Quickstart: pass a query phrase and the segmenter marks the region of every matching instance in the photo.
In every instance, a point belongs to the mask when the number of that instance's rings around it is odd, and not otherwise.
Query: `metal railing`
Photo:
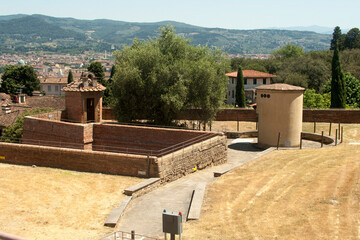
[[[135,234],[135,231],[127,232],[121,231],[117,231],[115,232],[114,232],[101,239],[102,240],[160,240],[159,238],[151,237],[146,236],[138,234]]]
[[[183,149],[192,145],[212,138],[218,134],[214,133],[203,133],[203,134],[173,145],[164,148],[158,149],[146,149],[142,148],[130,147],[112,146],[103,144],[92,144],[92,151],[109,152],[127,154],[131,154],[140,155],[160,157],[174,152]],[[86,144],[59,140],[59,141],[40,140],[28,139],[23,139],[8,138],[2,139],[0,141],[5,142],[43,146],[65,148],[84,150]],[[114,139],[119,146],[121,143],[128,144],[136,144],[140,146],[143,144],[145,145],[149,143],[137,142],[123,140],[119,142]],[[160,146],[153,145],[154,148],[160,148]]]

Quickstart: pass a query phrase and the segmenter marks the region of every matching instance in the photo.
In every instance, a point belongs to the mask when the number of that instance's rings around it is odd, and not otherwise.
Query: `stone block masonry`
[[[193,172],[195,168],[199,170],[206,168],[206,167],[211,166],[222,164],[227,161],[227,143],[226,136],[220,135],[198,143],[194,144],[183,149],[169,154],[158,159],[159,177],[166,181],[172,181],[177,179],[183,176]]]

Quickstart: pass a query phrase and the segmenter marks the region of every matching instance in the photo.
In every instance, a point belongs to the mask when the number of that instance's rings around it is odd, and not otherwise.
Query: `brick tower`
[[[96,79],[92,76],[88,77],[87,73],[83,73],[80,79],[74,81],[70,83],[62,89],[65,93],[65,103],[67,119],[70,121],[83,123],[94,122],[100,122],[102,119],[102,93],[106,88],[102,85],[98,83]]]

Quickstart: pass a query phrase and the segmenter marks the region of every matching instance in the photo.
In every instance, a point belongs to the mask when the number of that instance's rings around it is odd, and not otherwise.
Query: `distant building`
[[[67,85],[67,77],[63,77],[59,78],[53,77],[54,78],[50,78],[40,79],[40,89],[44,91],[47,94],[45,95],[49,95],[62,96],[66,94],[61,90],[61,89]]]
[[[247,101],[256,102],[255,89],[256,87],[264,85],[268,85],[271,84],[272,79],[278,76],[254,70],[243,70],[244,82],[244,86],[246,99]],[[229,78],[229,82],[227,88],[227,104],[230,105],[234,105],[235,107],[236,88],[237,78],[237,71],[235,72],[226,73],[226,76],[230,77]]]

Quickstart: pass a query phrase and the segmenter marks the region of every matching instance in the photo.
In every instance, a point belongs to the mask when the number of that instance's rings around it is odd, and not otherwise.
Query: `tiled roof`
[[[52,108],[56,110],[61,110],[65,109],[65,99],[64,97],[54,96],[32,96],[26,98],[26,104],[28,107],[35,108],[42,108],[47,107]]]
[[[4,93],[0,93],[0,104],[1,106],[5,106],[11,104],[11,99],[10,95]]]
[[[7,114],[1,115],[0,116],[0,127],[6,127],[14,123],[19,115],[24,112],[26,111],[24,110],[19,110]]]
[[[255,88],[258,90],[267,90],[284,91],[304,91],[305,89],[301,87],[291,85],[287,84],[277,83],[278,84],[263,85]]]
[[[278,76],[271,74],[258,71],[254,70],[243,70],[243,74],[244,78],[273,78]],[[237,77],[237,71],[235,72],[226,73],[226,76],[231,77]]]
[[[62,78],[58,78],[52,77],[54,78],[50,78],[40,79],[40,84],[67,84],[67,78],[61,77]]]
[[[89,78],[81,78],[81,79],[73,81],[74,82],[69,83],[66,87],[62,88],[62,91],[77,91],[81,92],[94,91],[104,91],[106,88],[95,80],[93,80]]]

